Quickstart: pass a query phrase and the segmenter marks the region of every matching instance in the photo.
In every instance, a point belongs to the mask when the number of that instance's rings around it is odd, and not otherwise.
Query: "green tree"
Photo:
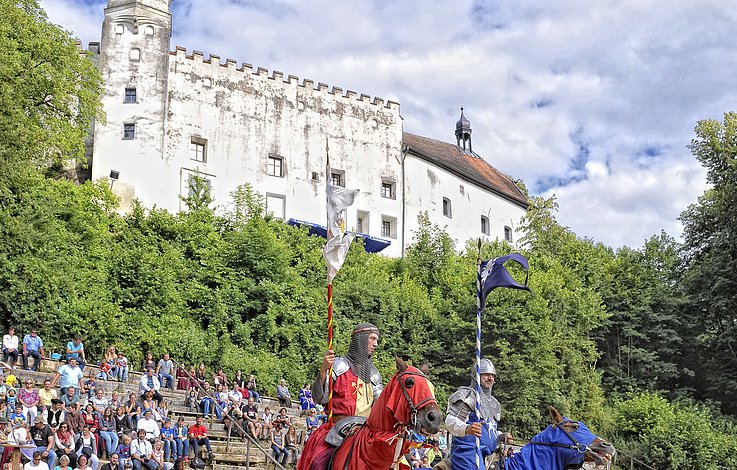
[[[685,264],[682,286],[687,297],[687,305],[684,311],[685,331],[688,336],[686,359],[686,367],[696,372],[691,385],[697,390],[697,396],[721,401],[725,410],[737,415],[737,275],[737,227],[734,223],[737,219],[737,113],[731,112],[725,114],[723,122],[712,120],[700,121],[695,130],[696,135],[690,147],[694,155],[706,169],[709,187],[698,200],[680,215],[684,225],[683,255]]]
[[[87,57],[82,54],[70,34],[50,22],[35,0],[0,0],[0,48],[3,52],[3,58],[0,62],[0,160],[5,178],[14,173],[7,171],[12,166],[31,164],[40,168],[47,168],[55,164],[62,164],[81,159],[84,154],[84,141],[93,119],[103,119],[101,102],[102,82],[100,74]]]

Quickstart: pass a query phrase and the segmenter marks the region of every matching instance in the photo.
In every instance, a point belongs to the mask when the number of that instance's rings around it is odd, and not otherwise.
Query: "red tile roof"
[[[436,165],[466,180],[476,184],[526,209],[529,201],[512,180],[507,176],[490,165],[486,161],[475,154],[465,152],[457,145],[404,132],[403,137],[403,144],[408,147],[408,152],[428,162]]]

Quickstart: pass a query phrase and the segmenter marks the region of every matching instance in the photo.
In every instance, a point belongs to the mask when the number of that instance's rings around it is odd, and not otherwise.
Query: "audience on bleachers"
[[[131,392],[126,400],[119,396],[119,391],[99,386],[94,380],[128,382],[131,369],[125,354],[111,345],[97,364],[89,362],[89,356],[79,334],[67,343],[65,353],[54,357],[63,361],[52,378],[45,378],[41,387],[36,387],[34,375],[23,375],[22,387],[13,371],[21,363],[26,370],[37,371],[46,355],[41,338],[35,328],[19,342],[12,326],[3,337],[3,362],[0,366],[8,374],[0,374],[0,440],[4,439],[2,417],[8,420],[9,431],[15,430],[18,442],[34,444],[24,454],[32,470],[41,470],[33,456],[37,450],[41,462],[54,470],[98,470],[102,459],[108,459],[101,470],[170,470],[175,462],[198,456],[200,449],[205,448],[209,459],[212,455],[212,447],[203,418],[208,419],[212,428],[212,415],[222,419],[229,436],[244,437],[246,432],[252,438],[268,441],[281,463],[285,465],[291,455],[294,462],[305,439],[288,416],[287,407],[291,407],[291,397],[285,379],[280,379],[277,396],[284,406],[276,416],[267,406],[260,415],[257,404],[261,402],[255,375],[244,376],[241,369],[230,379],[221,368],[208,380],[206,366],[178,364],[166,353],[156,362],[152,353],[147,353],[142,363],[145,373],[130,386],[137,386],[138,393]],[[169,406],[161,392],[162,388],[174,390],[175,386],[193,396],[190,410],[197,413],[195,424],[188,427],[184,416],[179,415],[175,425],[169,417]],[[85,365],[90,369],[86,375],[82,370]]]

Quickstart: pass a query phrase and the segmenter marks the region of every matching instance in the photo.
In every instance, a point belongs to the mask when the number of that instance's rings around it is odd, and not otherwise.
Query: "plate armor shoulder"
[[[350,368],[350,362],[346,358],[342,357],[337,357],[333,364],[333,373],[334,379],[342,375],[347,372]]]

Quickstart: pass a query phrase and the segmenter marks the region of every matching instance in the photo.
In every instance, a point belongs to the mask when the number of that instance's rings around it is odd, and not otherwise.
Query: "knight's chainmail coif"
[[[371,359],[372,355],[368,350],[368,339],[371,334],[379,335],[379,331],[377,327],[369,323],[361,323],[354,328],[352,335],[348,353],[346,357],[354,374],[366,383],[371,383],[372,363]]]

